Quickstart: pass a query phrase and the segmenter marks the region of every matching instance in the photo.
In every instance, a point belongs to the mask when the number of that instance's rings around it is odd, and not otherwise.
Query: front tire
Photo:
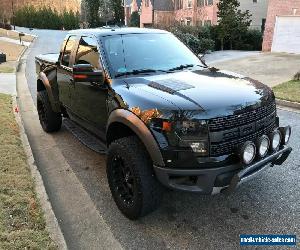
[[[57,113],[53,111],[49,100],[48,95],[46,90],[42,90],[44,91],[39,91],[37,94],[37,107],[40,123],[44,131],[48,133],[59,131],[62,125],[62,118],[61,113]]]
[[[115,202],[122,213],[129,219],[134,220],[144,216],[158,208],[162,197],[163,191],[161,185],[157,180],[154,174],[152,162],[144,146],[136,136],[131,136],[129,137],[122,138],[111,143],[108,150],[107,163],[107,176],[110,189]]]

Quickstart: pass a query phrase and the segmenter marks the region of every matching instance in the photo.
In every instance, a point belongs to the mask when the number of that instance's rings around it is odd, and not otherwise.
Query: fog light
[[[282,127],[279,129],[281,133],[283,140],[282,139],[282,144],[287,144],[289,141],[291,134],[291,127],[289,126],[285,127]]]
[[[207,155],[208,153],[207,147],[207,143],[203,142],[190,142],[189,144],[193,151],[193,152],[202,154],[203,155]]]
[[[258,139],[256,144],[258,149],[258,153],[259,157],[261,157],[262,158],[266,156],[269,150],[270,145],[270,141],[268,137],[265,135],[264,135]]]
[[[240,149],[240,156],[244,164],[248,165],[249,164],[254,160],[256,153],[256,147],[254,143],[250,141],[246,141]]]
[[[281,137],[282,137],[280,132],[278,131],[280,130],[276,130],[272,132],[269,136],[271,144],[271,147],[272,151],[278,151],[278,150],[280,146],[281,141]]]

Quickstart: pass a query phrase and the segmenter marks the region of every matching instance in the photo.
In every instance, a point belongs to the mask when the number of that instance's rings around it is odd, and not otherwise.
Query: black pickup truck
[[[48,133],[58,131],[61,127],[63,118],[71,120],[107,144],[107,176],[112,195],[117,205],[124,215],[131,219],[136,219],[156,209],[160,203],[164,186],[177,190],[196,192],[204,194],[230,193],[240,184],[253,177],[269,166],[280,165],[286,160],[292,150],[287,144],[291,134],[291,127],[279,127],[274,94],[270,88],[259,82],[247,77],[209,67],[174,36],[166,31],[151,29],[119,28],[95,29],[71,31],[66,37],[59,54],[41,55],[36,58],[37,72],[37,109],[42,127]]]

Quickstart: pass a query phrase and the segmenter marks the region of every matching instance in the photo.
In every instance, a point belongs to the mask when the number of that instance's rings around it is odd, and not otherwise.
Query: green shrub
[[[79,28],[79,21],[80,23],[79,15],[71,11],[64,10],[60,15],[57,11],[45,6],[38,9],[34,8],[34,7],[29,5],[19,9],[16,11],[14,19],[14,24],[20,26],[32,28],[49,29],[60,29],[64,28],[68,30],[75,29]]]
[[[196,54],[203,53],[206,51],[210,50],[210,51],[214,50],[215,43],[207,34],[207,30],[205,31],[201,30],[203,29],[208,29],[204,27],[191,26],[187,26],[179,25],[180,26],[175,26],[169,29],[169,31],[173,33],[176,36],[184,43]]]
[[[130,26],[133,27],[140,27],[140,16],[138,12],[139,11],[136,11],[131,14],[130,22]]]
[[[251,29],[249,30],[242,36],[244,41],[244,44],[249,46],[249,50],[260,50],[262,49],[263,35],[261,31],[259,30]]]

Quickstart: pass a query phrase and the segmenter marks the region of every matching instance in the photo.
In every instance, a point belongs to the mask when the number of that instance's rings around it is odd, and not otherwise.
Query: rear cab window
[[[97,45],[98,45],[97,40],[91,37],[83,36],[80,39],[75,59],[75,64],[88,64],[92,65],[95,70],[99,69],[101,68],[100,63],[100,56]]]

